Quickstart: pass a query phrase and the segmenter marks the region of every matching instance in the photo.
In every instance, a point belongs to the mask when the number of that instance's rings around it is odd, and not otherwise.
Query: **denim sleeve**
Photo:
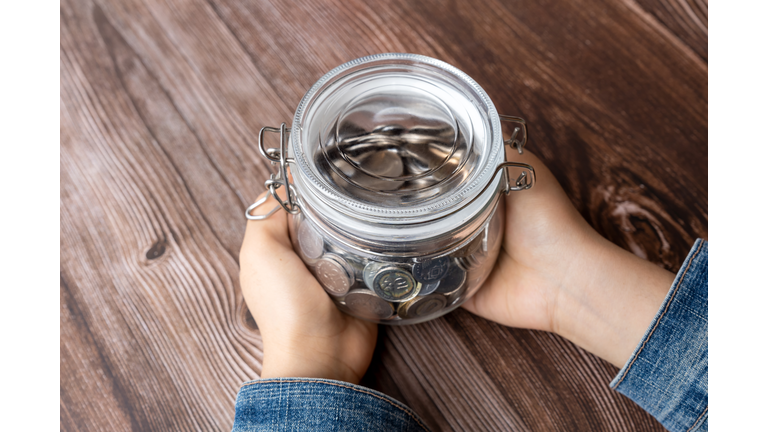
[[[251,381],[243,384],[237,396],[235,418],[233,432],[258,431],[385,431],[421,432],[429,430],[424,423],[410,408],[390,397],[374,390],[345,382],[327,379],[309,378],[277,378]]]
[[[651,324],[633,354],[611,383],[611,387],[631,399],[661,422],[664,427],[673,432],[702,432],[708,430],[708,245],[706,241],[698,239],[679,271],[669,292]]]

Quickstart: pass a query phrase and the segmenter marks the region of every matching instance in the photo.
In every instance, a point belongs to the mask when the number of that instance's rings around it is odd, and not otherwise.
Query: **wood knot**
[[[154,243],[147,251],[145,255],[147,260],[153,260],[161,257],[166,251],[167,243],[165,239],[161,239]]]
[[[594,189],[591,199],[591,220],[596,229],[607,238],[638,256],[672,270],[679,264],[680,255],[684,256],[692,241],[687,238],[686,230],[674,216],[676,212],[674,201],[665,197],[642,184],[629,184],[619,180],[617,184],[603,184]]]

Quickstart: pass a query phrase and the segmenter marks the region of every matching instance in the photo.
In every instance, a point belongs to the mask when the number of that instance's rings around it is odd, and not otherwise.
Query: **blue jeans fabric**
[[[383,431],[422,432],[428,430],[424,423],[410,408],[388,396],[371,389],[345,382],[326,379],[310,378],[277,378],[247,382],[241,388],[237,396],[234,432],[257,431]]]
[[[702,432],[708,429],[708,242],[698,239],[679,271],[667,296],[634,353],[611,383],[611,387],[630,398],[656,418],[670,431]],[[345,382],[314,378],[278,378],[251,381],[243,384],[237,396],[234,432],[257,431],[424,431],[429,429],[415,412],[397,400],[374,390]]]
[[[625,395],[651,414],[672,432],[703,431],[708,430],[708,242],[698,239],[682,266],[666,298],[631,357],[611,383],[612,388]]]

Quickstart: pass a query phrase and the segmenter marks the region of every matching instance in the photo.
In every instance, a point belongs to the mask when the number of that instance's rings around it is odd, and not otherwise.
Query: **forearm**
[[[553,324],[553,330],[576,344],[619,367],[623,366],[634,350],[662,303],[674,279],[674,274],[632,254],[611,243],[595,233],[583,246],[584,250],[568,279],[564,280],[556,300]]]

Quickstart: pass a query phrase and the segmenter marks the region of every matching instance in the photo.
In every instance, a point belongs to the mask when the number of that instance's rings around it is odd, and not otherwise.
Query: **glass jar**
[[[535,170],[530,165],[505,161],[504,144],[512,145],[521,155],[528,135],[523,119],[499,115],[485,91],[467,75],[442,61],[420,55],[391,53],[359,58],[336,68],[321,78],[304,96],[297,109],[291,127],[265,127],[259,132],[259,152],[278,168],[265,185],[280,204],[265,215],[254,216],[250,213],[266,200],[266,196],[246,209],[248,219],[264,219],[282,208],[291,214],[290,235],[295,250],[341,310],[354,316],[378,323],[400,325],[426,321],[452,311],[475,293],[492,270],[500,249],[504,223],[503,193],[531,188],[535,182]],[[264,141],[265,132],[280,134],[280,147],[266,148]],[[510,121],[516,126],[509,140],[502,139],[501,121]],[[286,199],[278,198],[277,189],[284,187]]]

